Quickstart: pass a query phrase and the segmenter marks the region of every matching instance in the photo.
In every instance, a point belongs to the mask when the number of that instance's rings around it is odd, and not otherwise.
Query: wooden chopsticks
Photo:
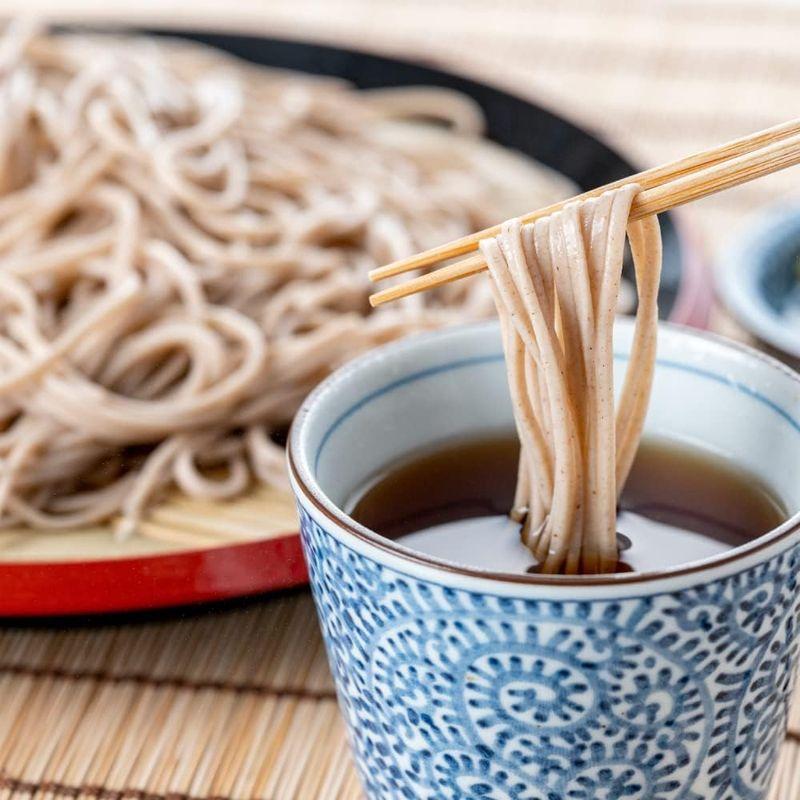
[[[664,211],[800,163],[800,120],[793,120],[673,162],[636,174],[542,209],[523,215],[520,220],[527,223],[556,212],[571,202],[598,196],[606,191],[630,183],[638,183],[643,189],[633,203],[631,217],[635,219]],[[416,255],[373,270],[369,274],[370,280],[376,281],[426,267],[478,250],[480,240],[497,235],[501,228],[497,225]],[[455,262],[423,275],[371,295],[370,304],[376,306],[476,274],[487,268],[480,254]]]

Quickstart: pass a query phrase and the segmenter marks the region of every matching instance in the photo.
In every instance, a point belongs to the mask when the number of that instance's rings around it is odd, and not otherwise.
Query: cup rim
[[[419,333],[370,350],[335,371],[314,388],[302,403],[292,422],[286,447],[288,468],[296,490],[320,513],[344,531],[347,535],[411,564],[460,576],[507,584],[556,587],[605,587],[656,582],[660,580],[676,578],[730,565],[787,539],[800,529],[800,509],[791,514],[782,524],[747,543],[715,555],[660,570],[596,575],[554,575],[507,573],[480,569],[424,554],[381,536],[352,518],[327,498],[308,469],[300,467],[298,458],[301,431],[321,396],[353,370],[360,369],[382,359],[386,353],[407,348],[410,342],[418,343],[452,333],[496,326],[496,319]],[[747,345],[710,332],[667,321],[659,321],[659,329],[667,329],[684,336],[709,341],[724,348],[736,351],[790,378],[800,388],[800,374],[776,358]]]

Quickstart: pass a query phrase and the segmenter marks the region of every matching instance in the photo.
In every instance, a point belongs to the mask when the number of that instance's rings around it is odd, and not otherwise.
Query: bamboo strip
[[[159,525],[148,520],[139,523],[138,531],[147,538],[158,541],[193,548],[204,548],[220,546],[226,543],[224,539],[217,535],[210,535],[195,531],[190,531],[170,526]]]
[[[295,793],[297,797],[339,797],[339,787],[350,765],[350,759],[347,747],[347,741],[336,703],[331,702],[320,704],[318,714],[321,719],[321,734],[314,742],[313,769],[307,769],[302,781],[298,786]]]
[[[798,737],[800,737],[800,679],[796,686],[792,700],[790,704],[787,725],[788,731]]]
[[[257,797],[256,786],[269,750],[268,744],[261,745],[281,735],[279,711],[283,708],[276,699],[272,698],[260,703],[254,708],[256,722],[253,727],[252,736],[249,740],[250,745],[243,759],[239,773],[234,777],[232,790],[229,796],[235,798],[246,798]]]
[[[137,529],[137,535],[131,540],[121,543],[114,540],[111,525],[71,531],[40,531],[24,528],[0,531],[0,556],[4,562],[27,560],[59,561],[68,558],[74,560],[76,553],[85,554],[85,558],[109,558],[185,549],[207,548],[239,542],[267,540],[296,532],[299,526],[294,501],[290,493],[254,484],[244,496],[230,500],[215,502],[193,498],[175,492],[150,510]]]
[[[349,746],[341,718],[338,714],[330,732],[328,750],[330,754],[330,765],[324,772],[322,781],[319,785],[317,797],[322,798],[345,798],[347,794],[346,785],[353,780],[355,773],[349,751]],[[360,786],[357,782],[357,798],[361,795]]]
[[[157,521],[174,519],[178,525],[192,527],[199,522],[203,525],[199,530],[225,531],[231,523],[241,523],[246,537],[267,537],[296,530],[298,526],[297,514],[294,499],[290,493],[255,484],[243,496],[227,501],[208,501],[176,493],[166,502],[154,508],[151,517]],[[182,519],[182,511],[187,516]]]
[[[263,712],[264,702],[263,698],[240,696],[237,701],[230,723],[229,733],[223,740],[217,753],[208,752],[207,756],[209,763],[216,765],[209,777],[208,790],[209,796],[234,797],[246,796],[243,791],[250,788],[253,778],[253,762],[258,759],[260,749],[257,745],[267,734],[265,727],[268,721]]]
[[[768,800],[794,800],[800,796],[800,745],[795,741],[790,740],[785,743],[780,753],[774,778]]]
[[[229,543],[233,541],[251,541],[269,537],[264,536],[263,516],[261,526],[254,522],[225,512],[225,506],[215,509],[214,516],[206,516],[205,510],[193,508],[189,511],[180,507],[165,507],[154,511],[147,522],[142,524],[141,529],[145,535],[159,538],[156,534],[151,533],[150,528],[157,528],[178,533],[185,537],[196,536],[199,541],[206,538],[211,542]]]

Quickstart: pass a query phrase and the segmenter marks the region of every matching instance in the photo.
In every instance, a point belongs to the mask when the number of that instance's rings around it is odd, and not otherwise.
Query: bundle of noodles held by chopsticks
[[[255,479],[274,486],[285,485],[283,454],[271,435],[287,424],[305,394],[329,371],[370,346],[419,330],[493,313],[487,282],[460,283],[375,312],[368,307],[367,270],[496,221],[495,186],[457,155],[456,145],[479,136],[480,119],[468,100],[439,92],[359,93],[343,83],[254,68],[194,44],[100,36],[50,36],[22,23],[9,26],[0,44],[0,527],[66,528],[114,520],[119,535],[130,534],[150,504],[171,485],[196,498],[236,497]],[[433,113],[449,122],[451,132],[399,121],[401,117]]]
[[[504,344],[509,385],[521,450],[513,517],[524,522],[520,537],[537,559],[542,573],[614,573],[618,558],[616,526],[617,502],[632,466],[644,426],[655,369],[661,251],[660,229],[656,216],[630,220],[631,206],[641,187],[629,183],[596,197],[567,204],[562,210],[524,226],[518,219],[504,223],[499,236],[482,240],[480,246],[492,277]],[[639,302],[625,379],[615,408],[613,330],[620,292],[626,229],[633,257]]]

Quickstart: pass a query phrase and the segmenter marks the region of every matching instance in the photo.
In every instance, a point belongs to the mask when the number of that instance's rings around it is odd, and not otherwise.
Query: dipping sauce
[[[537,572],[536,560],[519,539],[520,525],[506,516],[513,502],[520,445],[513,434],[453,442],[433,450],[422,452],[389,468],[364,486],[346,507],[351,517],[377,533],[427,555],[490,571],[512,573]],[[788,516],[780,501],[762,481],[724,458],[694,446],[663,439],[643,439],[618,508],[619,572],[660,570],[724,552],[760,536],[781,524]]]

